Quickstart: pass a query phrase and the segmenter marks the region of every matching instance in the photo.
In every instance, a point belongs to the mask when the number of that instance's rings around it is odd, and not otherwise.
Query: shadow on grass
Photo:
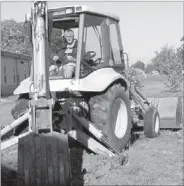
[[[11,168],[3,165],[1,165],[1,185],[4,186],[17,186],[17,172]]]
[[[160,129],[160,131],[169,132],[177,132],[181,131],[182,133],[182,128],[164,128]]]
[[[173,91],[173,92],[168,89],[166,90],[162,90],[163,93],[172,93],[173,94],[178,93],[182,93],[181,90],[178,89],[178,90]]]

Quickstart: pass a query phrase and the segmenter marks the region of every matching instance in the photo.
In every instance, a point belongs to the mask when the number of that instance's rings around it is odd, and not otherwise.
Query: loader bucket
[[[163,98],[148,98],[149,101],[156,107],[157,107],[158,111],[160,115],[160,128],[163,129],[178,129],[182,128],[183,119],[182,118],[182,102],[183,102],[181,97],[167,97]]]

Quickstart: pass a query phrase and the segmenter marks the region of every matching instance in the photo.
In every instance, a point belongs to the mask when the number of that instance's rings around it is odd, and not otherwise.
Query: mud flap
[[[41,186],[45,185],[49,186],[64,185],[70,185],[71,178],[70,157],[70,153],[69,148],[68,139],[67,135],[63,135],[59,133],[54,132],[46,134],[41,134],[31,133],[23,138],[19,139],[18,146],[18,169],[17,186]]]

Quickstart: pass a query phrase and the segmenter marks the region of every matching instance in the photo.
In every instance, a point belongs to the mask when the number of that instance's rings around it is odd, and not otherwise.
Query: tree
[[[138,68],[144,71],[145,67],[145,64],[143,62],[139,61],[138,61],[130,67],[134,68]]]
[[[156,56],[152,59],[152,63],[156,66],[156,68],[159,72],[160,73],[167,75],[168,79],[168,81],[166,84],[170,89],[170,91],[176,91],[180,86],[181,81],[182,65],[182,59],[181,55],[182,55],[181,49],[178,48],[176,53],[173,47],[170,47],[166,45],[167,46],[162,47],[160,52],[156,52],[155,55]]]
[[[146,65],[145,70],[146,75],[147,74],[155,70],[156,70],[156,66],[152,63],[150,63]]]
[[[6,50],[13,52],[25,54],[30,55],[32,54],[32,47],[27,34],[24,29],[24,23],[20,22],[16,22],[16,21],[12,19],[10,20],[6,20],[1,22],[1,49]]]
[[[13,52],[24,54],[26,54],[32,56],[32,45],[29,38],[23,22],[16,22],[16,21],[12,19],[10,20],[5,20],[1,22],[1,49],[6,50]],[[51,59],[53,54],[57,54],[61,48],[63,44],[63,40],[61,37],[61,30],[59,29],[54,29],[52,30],[51,41],[49,51],[48,51],[50,55],[50,59]]]
[[[180,41],[182,41],[182,43],[180,47],[179,47],[177,51],[179,59],[182,61],[183,71],[184,69],[184,36],[183,36]]]

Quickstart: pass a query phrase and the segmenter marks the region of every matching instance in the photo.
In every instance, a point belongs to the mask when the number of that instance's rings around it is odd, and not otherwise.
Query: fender
[[[90,74],[84,78],[80,79],[80,84],[79,89],[82,91],[97,92],[101,92],[103,91],[110,85],[114,82],[118,80],[124,84],[125,84],[126,88],[128,87],[128,82],[126,78],[122,75],[118,73],[112,68],[108,67],[109,68],[102,68],[95,71]]]
[[[22,94],[29,93],[30,81],[30,77],[27,77],[29,78],[22,80],[24,81],[21,81],[19,86],[14,90],[13,94],[16,95]]]
[[[110,85],[114,82],[118,80],[124,84],[125,84],[126,88],[128,86],[128,82],[126,78],[122,75],[118,73],[112,68],[108,67],[110,68],[102,68],[97,70],[93,72],[87,76],[83,78],[78,80],[72,79],[50,79],[49,81],[50,87],[50,91],[53,92],[70,90],[73,91],[93,92],[101,92],[103,91]],[[15,90],[14,93],[15,95],[20,94],[29,93],[30,91],[33,92],[32,85],[30,88],[30,78],[26,78],[28,79],[23,80],[20,84]]]

